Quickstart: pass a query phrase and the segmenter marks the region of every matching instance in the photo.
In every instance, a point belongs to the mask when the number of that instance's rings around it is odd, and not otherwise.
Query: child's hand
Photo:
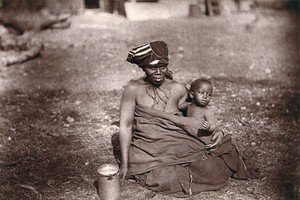
[[[206,130],[210,130],[209,129],[210,126],[208,121],[204,121],[203,126],[202,124],[202,129]]]

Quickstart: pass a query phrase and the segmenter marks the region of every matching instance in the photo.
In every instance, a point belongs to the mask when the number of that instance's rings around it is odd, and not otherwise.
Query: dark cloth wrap
[[[246,167],[237,150],[231,141],[231,136],[227,135],[223,137],[217,148],[210,152],[205,149],[205,144],[195,137],[199,129],[199,124],[203,124],[197,120],[193,120],[189,118],[166,113],[149,107],[136,106],[133,133],[129,155],[129,170],[127,176],[136,178],[140,184],[156,192],[182,197],[201,192],[211,190],[217,190],[227,185],[230,177],[242,179],[252,178],[252,176]]]

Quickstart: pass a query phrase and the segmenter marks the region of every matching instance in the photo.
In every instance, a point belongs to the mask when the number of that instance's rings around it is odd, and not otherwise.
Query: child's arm
[[[203,123],[203,129],[208,130],[206,131],[213,132],[216,128],[216,121],[214,112],[210,109],[207,109],[204,116],[205,117],[205,121],[207,121]]]

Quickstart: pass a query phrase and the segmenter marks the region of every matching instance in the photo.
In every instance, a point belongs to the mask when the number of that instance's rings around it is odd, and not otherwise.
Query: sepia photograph
[[[300,0],[0,0],[0,200],[216,200],[296,200],[300,199],[300,46]]]

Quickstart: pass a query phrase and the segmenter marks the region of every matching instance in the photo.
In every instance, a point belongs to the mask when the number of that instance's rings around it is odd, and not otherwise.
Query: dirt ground
[[[299,139],[299,107],[300,103],[298,86],[299,72],[299,41],[295,14],[289,11],[259,10],[252,13],[240,13],[227,17],[170,19],[146,21],[129,21],[124,18],[95,11],[88,11],[80,16],[73,17],[71,28],[62,30],[48,30],[36,33],[36,37],[44,41],[44,50],[41,57],[22,64],[0,68],[0,196],[3,200],[46,199],[87,200],[98,199],[96,186],[97,168],[104,163],[115,163],[119,155],[117,139],[118,135],[119,105],[123,86],[132,78],[144,76],[141,70],[125,61],[129,50],[139,44],[155,40],[163,40],[168,43],[170,54],[170,67],[176,80],[185,84],[204,74],[212,76],[215,89],[212,103],[219,118],[218,122],[225,132],[232,135],[234,141],[247,164],[260,170],[261,178],[245,181],[231,179],[229,185],[218,191],[206,192],[191,197],[188,199],[299,199],[300,190]],[[128,181],[122,181],[122,199],[145,199],[152,197],[152,193],[135,183]],[[172,200],[177,198],[156,194],[152,200]]]

